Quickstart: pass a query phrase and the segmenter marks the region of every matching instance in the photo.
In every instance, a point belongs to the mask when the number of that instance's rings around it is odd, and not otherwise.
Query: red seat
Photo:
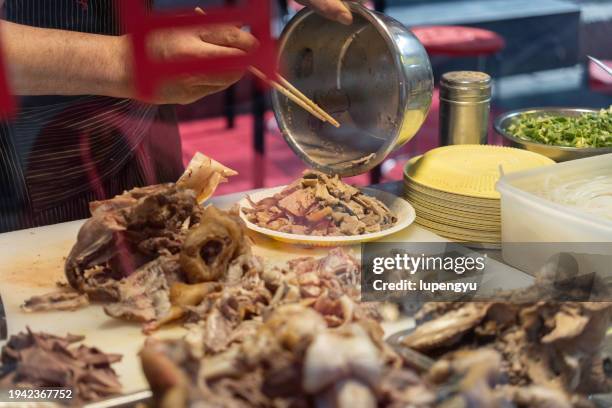
[[[589,85],[591,89],[595,91],[608,93],[612,93],[612,76],[605,72],[601,67],[597,66],[594,62],[590,61],[588,69],[589,75]],[[605,61],[601,61],[608,66],[612,67],[612,61]]]
[[[305,7],[294,0],[289,0],[288,3],[289,8],[295,11],[298,11]],[[367,8],[374,9],[374,5],[373,5],[372,1],[366,1],[364,4]]]
[[[501,36],[494,32],[487,30],[477,28],[461,26],[422,26],[415,27],[411,30],[421,42],[430,55],[443,55],[460,57],[483,56],[494,54],[502,50],[505,45],[505,40]]]

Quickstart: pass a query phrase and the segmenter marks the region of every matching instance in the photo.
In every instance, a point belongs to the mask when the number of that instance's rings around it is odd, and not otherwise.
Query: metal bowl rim
[[[589,113],[596,113],[600,111],[599,109],[591,108],[563,107],[538,107],[534,108],[526,108],[514,110],[498,115],[494,122],[494,129],[498,134],[512,142],[527,146],[544,147],[566,152],[583,152],[587,151],[596,153],[603,152],[612,152],[612,147],[573,147],[552,145],[531,141],[515,137],[502,128],[502,122],[525,113],[553,113],[557,112],[562,113],[566,112]]]
[[[399,77],[399,101],[396,113],[396,117],[403,117],[404,110],[402,106],[405,105],[407,99],[402,59],[403,54],[394,40],[392,35],[387,26],[387,24],[382,21],[377,12],[370,10],[358,3],[351,2],[346,4],[352,11],[357,13],[373,25],[386,43],[387,47],[391,52],[394,63],[395,71]],[[316,14],[311,8],[304,8],[294,15],[284,28],[279,39],[277,65],[280,63],[281,50],[283,49],[287,41],[288,33],[294,29],[303,20],[311,14]],[[394,126],[393,137],[386,140],[382,148],[376,154],[376,165],[382,163],[389,153],[393,150],[399,139],[401,130],[404,122],[402,121]],[[293,142],[288,144],[295,153],[317,169],[325,172],[330,170],[330,166],[317,163],[309,159],[301,147],[297,143]],[[272,97],[272,102],[274,114],[284,136],[285,133],[289,134],[287,126],[283,117],[277,107],[280,105],[278,92],[273,92]],[[361,173],[355,173],[350,171],[338,172],[348,176],[353,176]],[[384,16],[394,21],[391,17]],[[413,35],[407,28],[406,31]],[[361,165],[354,168],[360,169]]]

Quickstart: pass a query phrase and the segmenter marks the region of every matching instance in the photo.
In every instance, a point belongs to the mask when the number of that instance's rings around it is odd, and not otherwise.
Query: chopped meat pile
[[[499,369],[508,384],[490,390],[493,396],[510,400],[520,407],[542,406],[561,407],[572,407],[587,406],[583,396],[593,393],[610,392],[612,381],[605,369],[605,360],[600,351],[612,314],[612,302],[550,302],[516,303],[504,301],[501,296],[499,302],[459,303],[428,303],[417,315],[419,323],[415,331],[403,338],[403,344],[438,360],[432,371],[434,380],[445,381],[452,373],[450,368],[455,358],[467,352],[484,351],[497,356]]]
[[[157,406],[166,407],[198,406],[209,407],[456,407],[553,407],[566,408],[590,406],[582,395],[608,388],[598,350],[609,319],[609,306],[602,303],[568,303],[563,307],[542,303],[525,307],[502,303],[428,304],[420,317],[435,316],[434,320],[421,324],[414,334],[404,339],[405,344],[439,360],[427,370],[419,372],[407,367],[424,367],[410,359],[423,358],[391,349],[384,341],[376,310],[371,304],[359,302],[360,271],[357,263],[344,251],[337,249],[324,258],[299,258],[282,267],[243,275],[238,285],[226,285],[224,292],[212,292],[200,305],[191,309],[195,323],[186,338],[170,341],[149,341],[141,354],[143,369],[154,392]],[[560,322],[570,317],[575,320],[561,329]]]
[[[340,249],[331,250],[323,259],[301,258],[292,261],[282,268],[264,268],[259,258],[253,256],[243,223],[235,213],[221,211],[213,207],[201,208],[196,203],[193,192],[168,184],[135,189],[109,200],[92,204],[92,217],[81,228],[77,241],[66,262],[66,275],[70,284],[80,293],[58,292],[28,300],[23,306],[25,310],[71,309],[87,302],[87,297],[106,301],[105,311],[109,316],[143,323],[145,331],[154,330],[166,323],[183,318],[205,329],[207,347],[213,351],[222,350],[231,340],[230,333],[237,329],[248,330],[250,320],[259,319],[269,309],[285,303],[301,302],[322,313],[331,326],[338,326],[350,320],[356,309],[355,301],[360,297],[360,270],[357,260]],[[375,316],[377,309],[365,305],[360,311]]]
[[[191,336],[199,338],[206,352],[212,353],[221,351],[238,338],[252,331],[261,321],[263,316],[281,305],[292,303],[299,303],[312,308],[321,314],[330,327],[337,327],[352,321],[355,317],[364,316],[378,319],[378,309],[368,303],[358,303],[360,296],[360,269],[356,260],[346,252],[340,249],[334,249],[326,256],[319,259],[311,257],[301,258],[291,261],[281,268],[252,268],[237,279],[225,282],[223,290],[210,292],[197,306],[190,307],[188,320],[193,322]]]
[[[68,281],[78,293],[65,291],[34,297],[26,301],[22,307],[26,311],[53,310],[72,310],[87,304],[89,298],[106,301],[105,312],[111,316],[144,323],[147,330],[156,328],[165,323],[181,318],[212,292],[221,290],[222,285],[240,278],[251,269],[262,269],[259,260],[253,256],[243,223],[236,213],[221,211],[212,206],[205,208],[198,206],[194,191],[169,184],[134,189],[106,201],[91,203],[92,217],[81,227],[75,244],[66,261],[65,270]]]
[[[427,407],[434,399],[434,395],[413,371],[402,367],[401,358],[386,345],[375,305],[359,301],[361,272],[358,262],[343,249],[333,249],[323,258],[304,257],[293,260],[282,267],[249,271],[233,283],[227,283],[222,291],[212,292],[198,306],[191,308],[191,317],[195,321],[185,339],[161,342],[149,340],[141,354],[144,372],[155,394],[157,406],[167,407],[198,406],[209,407],[303,407],[311,406],[350,407],[358,400],[365,407],[403,407],[410,403],[415,407]]]
[[[435,399],[435,395],[414,371],[402,367],[401,360],[382,340],[383,333],[377,322],[366,318],[356,320],[334,329],[329,328],[324,317],[312,309],[298,303],[279,306],[248,335],[244,336],[220,352],[208,355],[202,343],[188,338],[174,341],[148,341],[141,353],[143,368],[154,394],[156,405],[162,407],[184,407],[191,406],[214,407],[357,407],[374,408],[379,406],[392,407],[429,407]]]
[[[80,406],[84,403],[109,397],[121,393],[121,385],[116,374],[110,365],[121,360],[121,356],[116,354],[106,354],[97,349],[83,345],[73,346],[73,344],[82,341],[84,337],[71,335],[60,337],[49,334],[32,332],[28,328],[27,332],[18,334],[11,337],[3,348],[1,354],[0,377],[0,389],[31,388],[58,388],[69,389],[73,391],[72,399],[66,401],[73,405]]]
[[[317,171],[307,170],[300,179],[288,186],[279,193],[251,204],[251,208],[242,208],[249,221],[261,227],[287,233],[326,236],[351,236],[377,232],[392,227],[397,221],[396,216],[378,199],[366,195],[356,188],[342,182],[338,176],[331,177]]]
[[[179,189],[172,183],[141,188],[137,188],[108,200],[90,203],[92,215],[81,228],[78,234],[76,243],[68,256],[65,266],[66,277],[71,286],[94,299],[118,299],[116,282],[131,275],[135,271],[160,257],[176,257],[180,251],[189,227],[199,223],[202,212],[197,205],[194,191]]]

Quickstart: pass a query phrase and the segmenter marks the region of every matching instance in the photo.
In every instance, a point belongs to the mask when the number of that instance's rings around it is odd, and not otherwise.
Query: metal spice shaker
[[[491,77],[486,73],[474,71],[457,71],[443,74],[440,83],[440,114],[439,118],[440,140],[441,145],[472,144],[486,144],[487,140],[491,93]]]

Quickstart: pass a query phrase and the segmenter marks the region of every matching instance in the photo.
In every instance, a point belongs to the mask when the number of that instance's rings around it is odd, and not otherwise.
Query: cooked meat
[[[516,303],[504,302],[502,296],[499,302],[460,303],[453,306],[453,310],[443,312],[443,305],[428,308],[428,314],[436,313],[431,319],[417,326],[416,330],[404,339],[405,345],[438,359],[452,359],[454,354],[461,351],[480,350],[483,346],[498,351],[502,359],[501,370],[511,385],[516,387],[535,386],[532,391],[514,389],[511,394],[522,400],[526,399],[525,395],[537,395],[532,392],[540,387],[552,387],[556,398],[564,398],[568,406],[572,406],[566,397],[576,393],[584,395],[612,390],[612,379],[605,376],[604,361],[600,349],[612,316],[612,302],[565,302],[543,301],[532,303]]]
[[[190,229],[186,236],[184,243],[181,249],[180,258],[181,267],[189,283],[197,283],[207,281],[221,280],[226,273],[231,263],[241,256],[250,254],[250,246],[243,228],[242,222],[239,218],[210,206],[202,213],[200,225]]]
[[[354,236],[388,229],[396,223],[397,219],[385,205],[376,198],[366,196],[356,188],[343,183],[338,176],[331,177],[317,171],[307,170],[300,179],[290,185],[274,196],[265,198],[256,203],[251,203],[251,208],[242,208],[249,221],[262,227],[282,232],[297,234],[330,236],[335,235]]]
[[[259,265],[248,266],[239,278],[231,281],[224,281],[223,290],[216,292],[212,292],[205,296],[198,305],[189,308],[189,321],[196,323],[192,336],[200,338],[204,353],[220,352],[236,341],[235,331],[242,327],[244,323],[251,321],[260,321],[266,313],[282,304],[301,302],[319,312],[324,318],[329,326],[334,327],[349,323],[355,319],[363,316],[378,317],[376,311],[366,306],[362,308],[355,303],[359,298],[360,269],[356,260],[341,249],[334,249],[325,257],[318,259],[310,257],[292,260],[282,269],[264,269]]]
[[[413,372],[400,366],[400,359],[383,345],[382,332],[370,329],[373,323],[365,319],[337,329],[329,329],[323,316],[311,309],[297,303],[277,307],[259,326],[256,332],[225,350],[211,355],[202,354],[202,344],[188,339],[162,342],[148,341],[141,355],[144,371],[154,392],[156,405],[162,407],[200,406],[209,407],[355,407],[399,406],[430,407],[435,398],[432,390]],[[404,373],[405,380],[400,382],[398,372]],[[389,390],[396,389],[396,394]]]
[[[95,299],[116,299],[117,295],[112,283],[128,276],[146,263],[151,261],[160,255],[174,254],[179,252],[183,241],[185,223],[192,224],[197,222],[199,213],[193,191],[179,189],[171,183],[135,189],[109,200],[92,204],[92,216],[81,228],[77,237],[77,241],[66,261],[65,268],[67,278],[72,287],[82,293],[86,293]]]
[[[161,319],[167,316],[171,311],[170,292],[170,286],[167,275],[178,269],[178,261],[177,256],[165,256],[156,259],[144,265],[127,277],[116,283],[117,302],[109,304],[104,307],[105,312],[111,316],[128,320],[142,322],[148,322]]]
[[[383,330],[376,319],[377,314],[369,304],[359,302],[360,269],[357,262],[343,250],[335,249],[322,259],[309,257],[292,260],[283,268],[251,270],[219,292],[212,292],[190,312],[197,323],[183,340],[148,343],[141,355],[145,372],[154,392],[158,406],[263,407],[377,407],[518,406],[588,407],[585,393],[606,389],[608,382],[598,349],[609,320],[609,303],[575,303],[561,307],[543,302],[524,307],[501,302],[461,304],[423,324],[406,340],[409,345],[436,357],[437,361],[428,373],[415,373],[383,340]],[[443,310],[445,305],[430,310]]]
[[[310,189],[298,189],[278,201],[278,208],[287,212],[296,217],[304,217],[315,203],[314,192]]]
[[[38,296],[34,296],[25,301],[21,308],[27,312],[50,311],[70,311],[78,309],[89,304],[88,298],[86,294],[82,294],[72,291],[62,290]]]
[[[143,320],[156,317],[145,325],[145,329],[151,330],[168,321],[181,317],[186,313],[192,329],[191,337],[202,344],[202,354],[218,353],[241,340],[240,333],[252,332],[270,310],[282,304],[302,302],[320,313],[331,327],[342,326],[362,317],[379,318],[377,310],[366,303],[358,305],[360,274],[359,266],[355,259],[340,249],[335,249],[322,259],[302,258],[291,262],[283,269],[263,269],[261,264],[251,262],[257,259],[252,257],[250,262],[236,263],[228,269],[227,279],[219,282],[210,282],[194,285],[175,283],[170,290],[170,309],[165,307],[161,316],[157,312],[156,305],[150,302],[150,296],[143,299],[141,294],[152,291],[148,289],[125,291],[133,296],[126,296],[126,301],[108,306],[107,313]],[[149,288],[147,283],[138,286]],[[137,273],[128,279],[136,279]],[[165,301],[157,304],[167,305]]]
[[[28,329],[27,332],[18,334],[11,337],[2,349],[0,371],[0,389],[19,388],[34,388],[55,387],[72,390],[74,398],[67,403],[80,407],[84,403],[112,396],[121,393],[121,385],[115,372],[110,365],[121,360],[121,356],[116,354],[106,354],[98,349],[81,345],[77,347],[72,344],[82,341],[84,337],[70,335],[60,337],[44,333],[34,333]]]
[[[531,385],[527,384],[509,385],[505,377],[503,356],[499,352],[487,347],[482,347],[472,350],[462,350],[451,352],[435,364],[427,375],[430,384],[442,387],[446,396],[445,406],[505,407],[529,408],[536,407],[565,408],[594,408],[593,404],[583,395],[565,390],[557,383],[553,382],[542,385]]]
[[[436,319],[422,324],[416,327],[415,331],[410,334],[403,339],[404,344],[409,347],[419,351],[425,351],[452,346],[461,340],[464,335],[478,326],[488,311],[489,307],[474,303],[468,303],[463,307],[445,314]]]
[[[205,209],[197,205],[194,191],[179,188],[171,183],[131,190],[110,200],[92,203],[92,216],[82,227],[65,265],[66,275],[70,284],[79,294],[63,295],[51,294],[26,301],[26,307],[33,310],[72,308],[78,302],[90,298],[113,302],[105,306],[106,313],[114,317],[145,323],[144,330],[152,330],[165,323],[181,318],[199,305],[212,293],[220,290],[220,284],[238,283],[249,270],[261,268],[260,263],[252,254],[243,223],[237,213],[221,211],[211,206]]]

